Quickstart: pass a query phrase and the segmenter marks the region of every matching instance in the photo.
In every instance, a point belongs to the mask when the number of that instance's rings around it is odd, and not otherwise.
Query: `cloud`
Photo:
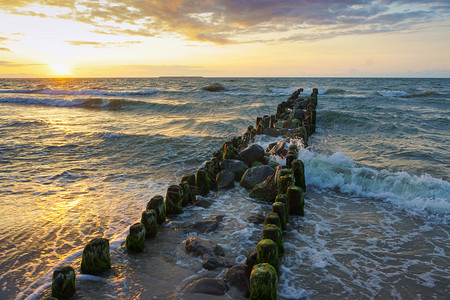
[[[0,46],[0,51],[11,51],[9,48],[1,47]]]
[[[136,44],[139,44],[143,42],[139,41],[134,41],[114,42],[105,42],[85,41],[64,41],[67,43],[74,46],[92,46],[97,48],[112,47],[124,47]]]
[[[0,60],[0,66],[5,67],[22,67],[33,66],[37,66],[48,65],[46,64],[27,64],[17,63],[6,61],[4,61]]]
[[[58,17],[71,19],[93,25],[97,33],[142,36],[180,36],[190,40],[211,42],[216,44],[245,43],[257,41],[304,41],[327,38],[334,36],[360,33],[366,34],[409,30],[436,20],[447,20],[449,16],[450,6],[441,1],[395,0],[342,0],[338,1],[322,0],[159,0],[150,1],[129,0],[125,3],[121,0],[100,1],[74,0],[65,1],[49,0],[45,2],[46,7],[62,8],[64,12],[58,13]],[[2,0],[3,10],[12,13],[39,15],[46,14],[41,9],[38,13],[26,7],[31,4],[36,4],[40,2],[36,0]],[[55,13],[47,13],[47,17],[55,17]]]

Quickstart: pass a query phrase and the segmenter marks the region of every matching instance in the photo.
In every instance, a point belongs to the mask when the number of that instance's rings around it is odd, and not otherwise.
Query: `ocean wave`
[[[444,180],[435,178],[427,174],[419,176],[410,174],[406,172],[396,172],[388,170],[378,170],[368,167],[358,165],[350,158],[342,152],[337,152],[329,156],[322,155],[306,149],[300,152],[299,157],[305,164],[306,180],[308,184],[316,186],[320,188],[337,189],[341,192],[366,197],[382,199],[392,204],[393,206],[403,210],[413,215],[419,215],[432,218],[439,222],[446,222],[450,213],[450,183]]]
[[[442,94],[432,91],[428,91],[415,93],[411,93],[403,91],[389,90],[385,90],[383,91],[377,91],[377,95],[378,94],[384,97],[389,97],[393,98],[397,97],[404,98],[424,97],[439,96],[443,96]]]
[[[269,88],[269,91],[274,94],[285,95],[290,95],[296,91],[298,89],[294,88],[271,88],[273,87]],[[319,95],[327,94],[329,91],[329,89],[319,89],[318,91]],[[312,89],[306,88],[303,91],[303,95],[309,95],[312,93]]]
[[[44,89],[32,89],[10,90],[0,90],[0,93],[23,94],[31,94],[54,95],[81,96],[115,96],[119,97],[132,96],[147,96],[155,94],[161,92],[160,90],[150,90],[132,91],[116,92],[100,90],[58,90],[46,88]]]
[[[346,91],[342,89],[335,88],[331,88],[327,90],[322,90],[325,91],[321,94],[342,94],[346,93]],[[320,91],[319,89],[319,95],[320,93],[321,89]]]

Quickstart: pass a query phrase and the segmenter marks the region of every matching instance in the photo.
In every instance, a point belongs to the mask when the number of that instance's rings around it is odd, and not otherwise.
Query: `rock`
[[[300,187],[294,186],[290,186],[287,190],[287,195],[289,203],[290,213],[290,214],[304,216],[304,198],[303,191]]]
[[[279,131],[277,129],[273,128],[269,127],[271,128],[268,128],[264,129],[263,134],[268,135],[266,136],[277,137],[279,136]]]
[[[200,198],[196,200],[193,204],[195,206],[206,208],[210,207],[213,203],[212,201],[202,198]]]
[[[126,244],[126,248],[130,251],[136,252],[140,252],[144,251],[145,247],[145,241],[146,231],[145,226],[141,223],[136,223],[131,226],[130,225],[129,233],[127,236],[125,246]]]
[[[287,155],[288,150],[286,149],[287,145],[285,141],[283,140],[281,140],[273,147],[272,148],[269,152],[273,155],[277,155],[283,157]]]
[[[155,196],[148,202],[148,203],[146,208],[155,210],[157,214],[157,220],[158,224],[162,224],[165,220],[166,216],[165,215],[165,205],[163,196],[159,195]]]
[[[259,161],[264,158],[264,149],[260,146],[256,144],[252,144],[240,152],[239,153],[237,158],[242,161],[246,163],[249,167],[255,161]]]
[[[204,168],[201,168],[197,170],[195,184],[197,188],[199,194],[205,196],[208,194],[211,186],[211,180],[207,172]]]
[[[183,192],[180,186],[178,185],[172,185],[168,187],[166,196],[165,207],[165,211],[166,215],[170,215],[181,214],[182,212],[182,208]]]
[[[278,193],[278,184],[279,178],[282,168],[283,167],[279,166],[275,168],[275,172],[262,183],[255,186],[250,193],[250,197],[257,199],[265,200],[271,202],[273,202],[275,198]]]
[[[62,266],[64,267],[59,267],[53,272],[52,281],[52,297],[62,300],[63,299],[69,299],[75,294],[76,290],[76,275],[74,269],[70,266]]]
[[[297,106],[298,108],[304,110],[302,109],[306,109],[308,102],[308,100],[304,99],[302,100],[299,102],[298,102]]]
[[[210,92],[217,92],[225,90],[225,88],[222,84],[216,83],[209,85],[202,88],[204,90]]]
[[[196,293],[200,294],[219,295],[224,295],[229,290],[224,280],[215,278],[201,278],[203,279],[196,280],[185,287],[183,290],[184,293]]]
[[[278,254],[280,254],[280,255],[284,252],[283,237],[281,229],[277,226],[273,224],[268,224],[263,227],[262,238],[265,239],[270,239],[274,241],[277,244],[278,248]]]
[[[252,223],[256,225],[263,224],[265,219],[265,217],[261,215],[255,214],[250,214],[244,219],[248,222]]]
[[[292,119],[297,119],[301,121],[302,120],[305,118],[305,111],[304,111],[301,109],[295,109],[291,112],[290,117]]]
[[[241,180],[240,184],[245,188],[250,189],[254,188],[257,184],[264,182],[266,179],[275,173],[275,170],[269,166],[263,165],[265,166],[261,166],[248,169],[244,174]]]
[[[158,229],[157,214],[155,210],[151,209],[149,210],[145,210],[142,214],[141,219],[141,223],[145,226],[146,232],[146,238],[151,238],[155,237],[158,231]]]
[[[282,227],[280,217],[277,212],[272,212],[268,214],[267,213],[264,224],[266,225],[269,224],[273,224],[277,226],[281,229],[282,229]],[[283,213],[284,211],[284,204],[283,206]]]
[[[252,163],[250,167],[252,168],[265,165],[263,162],[260,161],[256,161]]]
[[[111,268],[110,249],[109,240],[104,238],[95,238],[88,243],[83,250],[81,266],[80,269],[81,273],[85,274],[98,275],[103,273]]]
[[[277,245],[273,240],[269,239],[262,239],[257,245],[257,264],[264,263],[268,263],[273,266],[276,270],[279,268],[279,262],[278,249]]]
[[[253,267],[253,266],[257,264],[257,253],[256,251],[249,254],[246,259],[245,265],[247,266],[246,269],[247,275],[250,279],[250,274]]]
[[[214,231],[218,228],[224,217],[223,215],[219,215],[217,216],[213,216],[211,217],[198,222],[190,226],[185,230],[188,232],[195,231],[199,233],[208,233]]]
[[[202,257],[202,264],[205,269],[211,270],[216,269],[220,267],[230,267],[231,263],[223,257],[225,254],[222,248],[216,244],[199,238],[194,237],[187,240],[185,244],[185,248],[188,253],[193,253]]]
[[[276,202],[272,204],[272,212],[276,214],[279,218],[280,223],[281,227],[282,230],[286,230],[287,221],[286,216],[287,215],[286,208],[285,204],[281,202]],[[271,223],[274,224],[276,223]]]
[[[218,189],[232,188],[234,187],[235,175],[232,171],[226,170],[224,170],[218,173],[216,178]]]
[[[227,170],[233,172],[235,176],[235,180],[240,181],[243,175],[248,168],[247,164],[239,160],[233,159],[225,159],[220,162],[220,168],[223,170]]]
[[[263,183],[259,183],[250,191],[249,196],[250,198],[262,200],[267,200],[269,197],[267,192],[265,188]]]
[[[276,291],[278,282],[277,273],[274,267],[267,263],[263,263],[254,266],[251,273],[250,280],[250,285],[251,291],[250,296],[250,300],[260,300],[264,299],[271,300],[276,300]]]
[[[237,287],[239,291],[241,291],[244,295],[244,297],[249,297],[250,291],[250,284],[249,277],[247,274],[247,265],[243,264],[241,264],[233,267],[227,270],[225,277],[228,282],[232,285]]]
[[[294,160],[292,163],[292,170],[294,175],[295,181],[295,185],[300,187],[303,191],[306,191],[305,174],[305,170],[304,163],[300,160]]]

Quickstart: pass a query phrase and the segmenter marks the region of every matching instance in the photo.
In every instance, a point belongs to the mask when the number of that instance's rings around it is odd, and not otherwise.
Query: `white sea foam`
[[[435,217],[442,221],[446,221],[450,212],[450,182],[435,178],[427,174],[419,176],[410,174],[406,172],[396,172],[388,170],[377,170],[369,167],[359,166],[349,157],[342,152],[337,152],[329,156],[316,153],[307,149],[300,151],[299,158],[305,163],[306,183],[310,185],[314,185],[319,187],[333,189],[337,188],[342,192],[361,196],[379,198],[388,201],[394,206],[414,215],[422,215]]]
[[[412,95],[408,93],[403,91],[388,90],[385,90],[381,91],[377,91],[378,94],[385,97],[407,97]]]

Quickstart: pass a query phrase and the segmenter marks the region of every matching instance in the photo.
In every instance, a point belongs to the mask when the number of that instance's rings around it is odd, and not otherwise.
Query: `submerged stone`
[[[64,266],[58,268],[53,272],[52,281],[52,297],[59,299],[69,299],[75,294],[76,290],[76,275],[74,269],[70,266]]]
[[[228,291],[228,287],[223,279],[211,278],[202,278],[191,283],[186,286],[183,290],[184,293],[196,293],[201,294],[218,295],[224,295]]]
[[[221,247],[214,243],[199,238],[193,237],[186,240],[185,245],[185,250],[189,253],[193,253],[202,257],[202,267],[208,270],[212,270],[216,269],[220,267],[230,267],[231,263],[223,257],[225,255],[224,251]]]
[[[145,226],[141,223],[136,223],[131,226],[130,225],[129,233],[127,236],[125,245],[129,251],[140,252],[144,251],[145,247],[145,241],[146,231]]]
[[[247,265],[243,264],[239,264],[227,270],[225,277],[228,282],[232,285],[238,288],[238,290],[242,292],[244,296],[245,297],[249,297],[250,292],[250,288],[249,273],[247,276]]]
[[[276,293],[278,280],[277,275],[275,268],[271,265],[267,263],[263,263],[254,266],[251,273],[250,280],[250,288],[251,286],[250,299],[253,300],[276,300]]]
[[[141,218],[141,223],[145,226],[146,232],[146,238],[151,238],[155,237],[158,231],[158,229],[157,214],[155,210],[151,209],[143,211]]]
[[[240,185],[245,188],[250,189],[254,188],[256,185],[263,182],[269,177],[275,173],[275,170],[271,167],[266,165],[262,165],[264,166],[253,167],[247,170],[244,174],[241,180]]]
[[[80,269],[81,273],[85,274],[98,275],[110,269],[111,267],[110,251],[109,240],[104,238],[95,238],[88,243],[85,247],[82,254],[82,260]]]
[[[163,196],[159,195],[155,196],[148,202],[148,203],[146,208],[155,210],[157,214],[157,220],[158,224],[162,224],[165,220],[166,219],[165,212],[165,205]]]
[[[236,181],[240,181],[243,175],[248,168],[249,168],[247,164],[242,161],[235,159],[224,159],[224,160],[220,162],[220,168],[223,170],[227,170],[233,172]]]

